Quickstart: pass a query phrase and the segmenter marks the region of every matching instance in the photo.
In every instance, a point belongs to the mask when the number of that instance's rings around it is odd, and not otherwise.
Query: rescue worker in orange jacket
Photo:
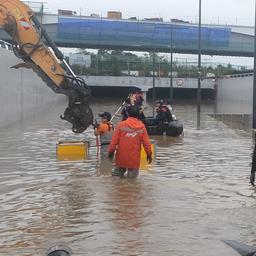
[[[151,145],[149,139],[148,134],[144,125],[139,119],[138,121],[139,111],[136,106],[128,106],[127,111],[129,116],[126,120],[121,122],[117,125],[112,137],[112,139],[108,149],[109,154],[108,155],[109,159],[113,159],[116,150],[115,161],[116,167],[113,169],[112,174],[114,176],[118,176],[123,177],[127,170],[127,177],[137,177],[139,172],[140,162],[140,157],[141,147],[142,143],[147,155],[148,164],[152,162],[152,156]]]
[[[97,122],[94,126],[94,132],[95,136],[99,135],[103,135],[113,130],[113,126],[110,122],[111,118],[111,114],[109,112],[105,112],[101,114],[99,114],[99,117],[101,117],[101,121],[98,125]]]
[[[107,150],[108,146],[110,143],[112,136],[114,128],[110,121],[111,119],[111,115],[109,112],[105,112],[101,114],[99,114],[99,117],[101,117],[101,122],[98,124],[94,124],[94,132],[95,136],[100,136],[100,145],[96,145],[98,146],[101,146],[102,157],[107,155]]]

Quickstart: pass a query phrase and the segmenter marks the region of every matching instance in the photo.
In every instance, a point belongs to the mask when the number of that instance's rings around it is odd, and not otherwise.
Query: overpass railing
[[[58,24],[53,24],[45,25],[46,30],[58,46],[66,47],[91,48],[97,49],[101,48],[108,49],[116,49],[142,51],[170,52],[185,53],[197,53],[198,45],[198,27],[190,24],[181,24],[157,22],[149,22],[122,20],[112,20],[96,18],[85,18],[67,17],[59,16]],[[232,33],[230,28],[210,27],[202,27],[202,53],[212,55],[253,56],[253,47],[254,41],[252,36],[242,35],[241,33],[238,37],[236,33]],[[0,33],[0,38],[6,39],[6,35]]]

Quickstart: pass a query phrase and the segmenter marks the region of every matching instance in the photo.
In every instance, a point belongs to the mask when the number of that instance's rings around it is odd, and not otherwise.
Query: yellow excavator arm
[[[90,92],[88,87],[83,80],[75,75],[64,58],[64,56],[46,32],[30,8],[19,0],[0,0],[0,25],[10,36],[12,40],[13,51],[17,57],[21,58],[24,62],[13,67],[16,68],[24,67],[33,69],[54,92],[65,94],[69,99],[69,104],[61,118],[72,123],[72,130],[77,133],[80,133],[87,129],[87,127],[93,123],[93,116],[91,108],[89,106],[89,100]]]

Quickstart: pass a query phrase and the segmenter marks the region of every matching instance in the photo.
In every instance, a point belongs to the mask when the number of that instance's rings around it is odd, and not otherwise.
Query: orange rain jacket
[[[97,135],[102,135],[106,133],[114,130],[113,126],[110,122],[106,122],[106,123],[101,122],[96,130]]]
[[[140,157],[141,145],[142,143],[147,155],[152,155],[151,147],[147,131],[143,123],[136,118],[130,117],[127,119],[119,123],[114,131],[110,145],[107,152],[114,152],[116,149],[116,165],[119,167],[124,168],[139,169],[140,163]]]

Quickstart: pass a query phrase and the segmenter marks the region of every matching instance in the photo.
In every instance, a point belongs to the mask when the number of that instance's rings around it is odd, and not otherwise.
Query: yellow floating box
[[[86,141],[60,141],[56,146],[56,151],[57,159],[60,160],[67,160],[71,161],[78,160],[83,160],[87,158],[88,154],[89,143]]]
[[[143,147],[142,148],[141,150],[140,161],[141,159],[140,164],[140,168],[146,170],[148,169],[147,155]],[[153,143],[151,143],[152,159],[156,158],[155,157],[155,144]]]

